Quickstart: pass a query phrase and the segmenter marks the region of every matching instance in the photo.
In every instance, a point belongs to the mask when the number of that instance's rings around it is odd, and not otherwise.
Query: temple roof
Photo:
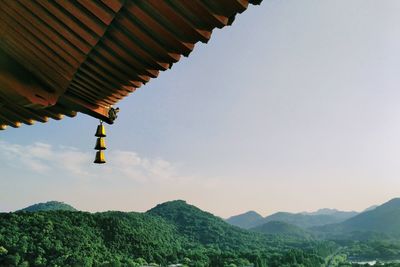
[[[210,38],[213,29],[230,25],[237,14],[245,11],[249,3],[259,4],[261,0],[108,0],[78,0],[74,1],[56,0],[29,0],[23,1],[5,0],[0,3],[0,129],[5,129],[7,125],[18,127],[23,123],[32,125],[35,121],[46,122],[50,117],[59,121],[64,115],[74,117],[79,111],[109,123],[114,122],[109,117],[109,111],[119,100],[128,95],[163,71],[168,69],[183,56],[188,56],[198,41],[206,43]]]

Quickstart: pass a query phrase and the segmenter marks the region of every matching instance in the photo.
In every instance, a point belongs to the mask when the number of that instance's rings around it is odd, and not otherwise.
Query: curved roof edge
[[[0,131],[8,126],[19,127],[22,123],[30,125],[36,121],[47,122],[49,118],[60,120],[64,115],[72,117],[81,112],[109,123],[113,122],[108,115],[111,107],[151,79],[157,77],[160,71],[167,70],[183,56],[188,56],[198,41],[207,43],[214,28],[222,28],[232,23],[236,15],[246,10],[249,4],[260,4],[262,0],[207,0],[177,1],[141,0],[61,1],[38,1],[29,0],[25,1],[1,1],[0,6],[0,38]]]

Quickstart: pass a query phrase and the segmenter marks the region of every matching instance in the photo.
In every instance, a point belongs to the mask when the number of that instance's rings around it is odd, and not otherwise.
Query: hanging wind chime
[[[105,142],[106,133],[105,132],[105,126],[104,126],[102,121],[99,122],[101,123],[97,126],[97,130],[95,136],[98,137],[96,141],[96,144],[94,149],[97,150],[94,163],[101,164],[106,163],[105,159],[104,150],[106,149]]]
[[[104,150],[106,150],[105,141],[106,134],[105,129],[105,127],[102,120],[100,120],[100,124],[97,127],[97,129],[95,135],[97,137],[96,144],[94,149],[97,150],[95,158],[94,163],[98,164],[102,164],[106,163],[105,159]],[[108,121],[111,125],[112,124],[118,116],[117,115],[120,109],[111,107],[110,108],[108,112]]]

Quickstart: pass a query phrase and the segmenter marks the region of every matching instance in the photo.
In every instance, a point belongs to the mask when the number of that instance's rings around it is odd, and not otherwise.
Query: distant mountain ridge
[[[182,200],[171,201],[158,205],[145,213],[159,216],[166,220],[174,223],[181,232],[186,232],[191,233],[190,225],[212,225],[216,230],[209,229],[199,236],[199,242],[203,244],[207,244],[206,240],[213,240],[217,235],[219,239],[229,236],[231,238],[225,243],[235,242],[235,238],[242,239],[246,234],[239,229],[231,228],[230,225],[234,225],[254,231],[269,234],[285,234],[301,236],[308,232],[303,230],[308,229],[314,233],[324,236],[348,237],[367,237],[376,234],[389,236],[400,237],[400,198],[395,198],[379,206],[373,206],[358,214],[355,212],[345,212],[334,209],[321,209],[315,212],[292,213],[284,212],[278,212],[264,218],[255,211],[248,212],[223,220],[186,203]],[[57,201],[47,201],[49,202],[34,204],[18,211],[30,212],[47,211],[78,211],[73,207],[65,203]]]
[[[346,212],[348,211],[341,211],[334,209],[320,209],[319,211],[313,212],[291,213],[287,212],[278,212],[263,218],[263,217],[254,211],[250,211],[239,215],[233,216],[225,220],[231,224],[240,227],[244,229],[248,229],[256,227],[272,221],[279,221],[283,222],[300,227],[304,229],[316,226],[319,226],[329,224],[338,223],[346,220],[357,215],[358,213],[354,211]]]
[[[262,224],[264,218],[261,215],[254,211],[249,211],[247,212],[239,215],[233,216],[225,220],[230,224],[245,229],[249,229],[261,224]]]
[[[256,227],[250,229],[250,230],[261,233],[265,234],[278,235],[295,237],[303,239],[309,239],[311,238],[311,234],[299,227],[285,222],[279,221],[272,221],[265,223]]]
[[[29,206],[18,211],[32,212],[43,211],[61,210],[68,211],[77,211],[75,208],[70,205],[63,202],[55,201],[50,201],[43,203],[39,203]]]
[[[339,210],[335,209],[325,208],[321,208],[323,209],[318,209],[317,211],[309,212],[301,212],[301,214],[310,215],[329,215],[333,214],[337,212],[339,212]]]
[[[301,212],[301,214],[308,215],[328,215],[341,216],[341,215],[345,217],[352,216],[354,216],[358,214],[358,212],[354,211],[341,211],[336,209],[324,208],[322,209],[318,209],[317,211],[311,212]]]
[[[395,198],[373,209],[361,213],[345,221],[340,223],[327,225],[313,228],[314,231],[332,235],[347,235],[350,233],[360,233],[364,232],[375,233],[382,233],[392,237],[400,237],[400,198]]]
[[[369,207],[364,210],[363,212],[374,210],[375,208],[379,206],[380,205],[373,205]]]
[[[314,215],[307,215],[299,213],[294,214],[286,212],[279,212],[274,214],[273,214],[264,218],[264,222],[275,221],[280,221],[295,225],[305,229],[310,227],[323,225],[341,222],[353,216],[353,214],[339,213],[336,217],[336,214],[324,215],[326,214]]]

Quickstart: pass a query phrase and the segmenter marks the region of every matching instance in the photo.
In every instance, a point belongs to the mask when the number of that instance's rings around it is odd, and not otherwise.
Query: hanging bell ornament
[[[97,128],[95,136],[98,137],[106,137],[105,127],[102,123],[101,121],[100,125],[97,126]]]
[[[105,138],[103,137],[106,137],[105,128],[101,120],[100,123],[97,127],[96,133],[95,136],[98,137],[96,142],[95,149],[99,151],[96,152],[96,155],[94,163],[101,164],[106,163],[105,159],[104,150],[106,149],[105,142]]]
[[[104,153],[104,151],[102,150],[99,151],[98,152],[97,150],[95,159],[94,163],[101,164],[106,163]]]
[[[105,143],[105,139],[101,137],[97,138],[96,144],[94,149],[97,150],[105,150],[106,148]]]

